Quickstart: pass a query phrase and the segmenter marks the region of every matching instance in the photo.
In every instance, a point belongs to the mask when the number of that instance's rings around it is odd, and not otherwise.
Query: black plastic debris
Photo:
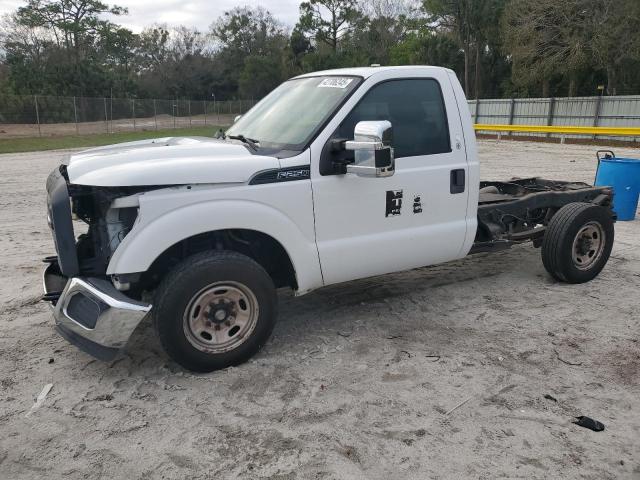
[[[554,402],[557,402],[557,399],[551,395],[550,394],[546,394],[545,393],[544,398],[550,400]]]
[[[587,428],[591,430],[596,432],[603,431],[605,428],[604,424],[600,422],[589,417],[583,416],[578,416],[573,423],[582,427]]]

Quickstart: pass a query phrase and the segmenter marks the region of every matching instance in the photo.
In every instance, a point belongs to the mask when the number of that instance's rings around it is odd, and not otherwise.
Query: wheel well
[[[276,288],[288,286],[295,290],[297,286],[295,271],[290,258],[282,244],[272,237],[261,232],[245,229],[225,229],[198,234],[184,239],[168,248],[156,258],[149,269],[142,275],[138,286],[142,290],[154,290],[165,274],[187,257],[200,252],[210,250],[231,250],[248,256],[261,265],[273,279]]]

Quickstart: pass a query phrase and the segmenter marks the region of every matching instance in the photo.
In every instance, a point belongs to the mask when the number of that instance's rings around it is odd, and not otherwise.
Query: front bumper
[[[135,329],[151,308],[152,305],[130,299],[114,288],[110,282],[99,278],[83,277],[68,278],[63,275],[55,258],[45,259],[49,264],[43,273],[44,298],[52,303],[56,329],[64,338],[82,350],[101,360],[111,361],[125,345]]]

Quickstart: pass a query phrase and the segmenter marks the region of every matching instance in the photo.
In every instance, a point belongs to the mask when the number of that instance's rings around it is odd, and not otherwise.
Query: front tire
[[[583,283],[591,280],[599,274],[608,261],[614,241],[614,227],[611,212],[603,207],[586,203],[571,203],[562,207],[552,218],[545,233],[541,251],[543,263],[547,271],[557,280],[569,283]]]
[[[231,251],[201,252],[186,259],[165,277],[155,292],[152,313],[155,328],[164,349],[171,358],[186,369],[198,372],[208,372],[243,363],[256,354],[268,339],[274,327],[277,316],[277,297],[274,284],[267,272],[256,262],[247,256]]]

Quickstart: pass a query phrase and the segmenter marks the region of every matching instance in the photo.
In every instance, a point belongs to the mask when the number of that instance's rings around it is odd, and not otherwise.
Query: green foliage
[[[38,93],[92,95],[98,90],[103,90],[117,77],[127,76],[129,63],[133,55],[134,36],[131,32],[103,19],[100,15],[107,14],[118,16],[128,13],[125,8],[109,5],[97,0],[85,0],[81,2],[70,0],[28,0],[26,6],[20,8],[7,21],[6,29],[2,39],[6,57],[5,61],[10,70],[8,82],[15,93]],[[126,78],[120,78],[121,83],[126,83]]]
[[[339,41],[349,34],[357,21],[360,19],[360,13],[357,7],[357,0],[310,0],[300,4],[300,19],[297,27],[301,31],[307,34],[317,43],[323,43],[329,46],[333,52],[337,52]]]
[[[281,69],[283,54],[287,47],[288,40],[283,27],[268,11],[260,7],[256,8],[243,7],[230,10],[214,23],[211,34],[219,44],[220,48],[215,56],[218,76],[216,84],[213,88],[216,92],[221,93],[223,98],[230,98],[242,92],[258,98],[266,93],[282,80],[282,74],[275,69]],[[257,75],[255,87],[249,85],[252,75]],[[264,72],[259,71],[261,67],[266,68]]]
[[[222,17],[215,23],[212,32],[213,36],[220,41],[224,48],[245,56],[252,55],[263,55],[269,52],[273,39],[284,35],[284,29],[276,19],[272,16],[270,12],[261,7],[254,8],[244,7],[237,7],[224,13]]]
[[[55,38],[58,45],[62,44],[68,49],[73,49],[76,56],[81,50],[85,53],[93,44],[94,39],[103,30],[111,27],[109,21],[101,19],[100,15],[107,14],[118,16],[127,13],[127,9],[119,6],[110,6],[98,0],[84,0],[80,2],[73,0],[27,0],[27,5],[19,8],[16,13],[16,18],[21,25],[32,28],[45,28],[51,31]]]
[[[280,84],[284,79],[282,76],[282,66],[274,62],[272,58],[258,55],[251,55],[245,58],[244,66],[240,75],[239,82],[240,97],[248,99],[258,99],[264,96]]]
[[[236,7],[215,20],[207,33],[186,27],[151,26],[137,34],[113,22],[128,11],[99,0],[25,0],[24,5],[3,20],[0,30],[0,94],[23,94],[142,98],[236,99],[240,97],[260,98],[285,79],[308,71],[373,64],[429,64],[449,67],[457,73],[469,97],[536,96],[577,94],[594,95],[597,85],[606,85],[607,94],[640,93],[640,37],[636,31],[640,21],[640,0],[308,0],[301,2],[299,21],[291,31],[262,7]]]
[[[625,90],[640,91],[640,77],[638,67],[640,63],[640,36],[637,31],[640,21],[640,0],[589,0],[589,7],[593,13],[589,29],[591,34],[590,50],[595,66],[605,71],[607,78],[606,82],[608,94],[615,95],[619,86],[622,85]]]
[[[439,35],[429,31],[420,31],[410,35],[404,40],[391,48],[391,64],[397,65],[410,64],[437,65],[445,65],[451,68],[455,71],[461,71],[464,65],[464,60],[462,52],[458,47],[455,41],[446,35]]]
[[[596,84],[606,84],[608,93],[613,95],[617,93],[621,79],[625,91],[637,91],[638,83],[627,77],[626,73],[634,70],[640,60],[640,38],[635,31],[640,23],[640,3],[636,0],[567,0],[560,2],[553,0],[541,0],[534,2],[523,0],[511,0],[503,19],[504,36],[510,47],[513,59],[513,75],[515,84],[528,90],[542,83],[544,93],[573,95],[580,92],[596,94]],[[637,79],[638,71],[634,75]]]

